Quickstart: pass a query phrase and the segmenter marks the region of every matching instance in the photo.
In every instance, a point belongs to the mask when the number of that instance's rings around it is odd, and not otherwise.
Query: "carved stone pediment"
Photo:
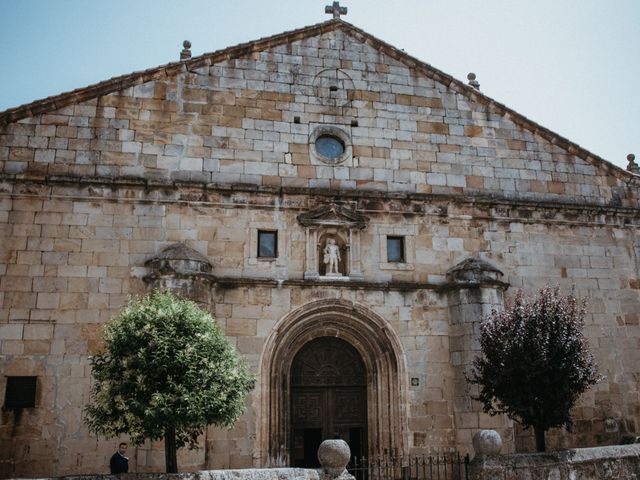
[[[360,246],[360,231],[367,227],[369,219],[352,208],[334,203],[315,208],[297,216],[298,222],[306,228],[306,258],[304,278],[309,279],[325,278],[336,279],[362,279],[362,270]]]
[[[362,229],[366,228],[369,219],[355,210],[347,207],[335,204],[331,204],[318,207],[302,214],[298,215],[297,219],[300,224],[307,227],[330,226],[340,226],[352,229]]]

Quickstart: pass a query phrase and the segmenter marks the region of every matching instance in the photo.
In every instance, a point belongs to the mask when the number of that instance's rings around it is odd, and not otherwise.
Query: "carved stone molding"
[[[318,207],[302,214],[298,215],[297,219],[300,224],[307,227],[318,226],[335,226],[337,225],[357,229],[363,229],[367,226],[369,219],[355,210],[341,205],[333,204],[329,204]]]

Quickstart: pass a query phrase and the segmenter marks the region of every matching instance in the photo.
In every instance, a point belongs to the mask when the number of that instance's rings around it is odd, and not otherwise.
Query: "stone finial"
[[[468,84],[474,88],[478,90],[480,90],[480,85],[478,81],[476,79],[476,74],[472,72],[471,72],[467,75],[467,79],[469,80]]]
[[[180,60],[185,60],[191,58],[191,49],[190,51],[191,46],[191,42],[188,40],[184,40],[183,43],[183,49],[180,53]]]
[[[473,447],[477,456],[496,455],[500,453],[502,446],[502,440],[499,434],[494,430],[480,430],[473,436],[472,441]]]
[[[197,274],[209,274],[212,270],[212,266],[208,259],[195,250],[182,243],[176,243],[165,248],[158,254],[145,262],[145,266],[160,274],[174,273],[182,275]]]
[[[211,286],[215,281],[215,277],[212,273],[212,266],[207,258],[195,250],[182,243],[178,243],[169,246],[153,257],[147,260],[144,265],[151,271],[142,278],[153,289],[173,291],[208,308],[211,301]]]
[[[635,174],[640,175],[640,166],[636,163],[635,162],[635,155],[631,153],[627,155],[628,165],[626,169],[630,172]]]
[[[454,283],[480,283],[488,281],[500,281],[504,273],[486,261],[476,257],[469,257],[460,262],[446,272],[447,280]]]
[[[346,472],[346,467],[350,459],[350,449],[347,443],[341,439],[331,439],[322,442],[318,450],[318,459],[324,471],[333,478],[342,477]]]
[[[346,15],[347,13],[347,7],[341,7],[338,1],[334,1],[332,5],[329,5],[325,6],[325,13],[328,14],[332,14],[334,19],[339,19],[341,15]]]

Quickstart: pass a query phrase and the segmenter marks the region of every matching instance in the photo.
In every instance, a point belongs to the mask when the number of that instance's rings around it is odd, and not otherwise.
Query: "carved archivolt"
[[[311,340],[321,337],[334,337],[342,339],[354,347],[362,358],[366,371],[367,379],[368,455],[373,456],[386,452],[401,455],[407,452],[408,440],[407,436],[408,383],[404,352],[400,341],[390,326],[383,318],[364,306],[344,300],[323,300],[307,304],[288,314],[278,322],[267,339],[260,363],[260,411],[258,444],[260,448],[260,465],[268,466],[278,458],[289,458],[291,370],[293,360],[302,347]]]

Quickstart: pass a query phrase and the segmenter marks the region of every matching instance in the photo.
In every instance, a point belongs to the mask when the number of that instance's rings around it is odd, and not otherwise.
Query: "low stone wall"
[[[478,456],[471,461],[469,480],[624,480],[640,480],[640,444],[588,448],[546,453],[498,455],[492,456]]]
[[[117,475],[89,475],[57,477],[48,480],[321,480],[319,474],[316,470],[297,468],[273,468],[271,469],[247,469],[225,470],[214,470],[172,474],[158,473],[133,473]]]

